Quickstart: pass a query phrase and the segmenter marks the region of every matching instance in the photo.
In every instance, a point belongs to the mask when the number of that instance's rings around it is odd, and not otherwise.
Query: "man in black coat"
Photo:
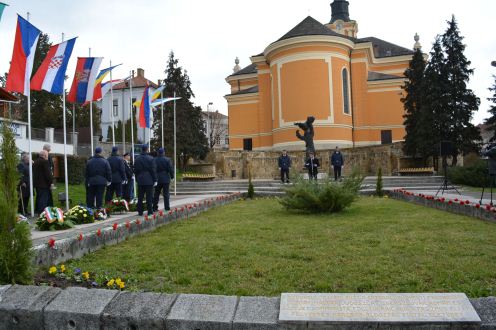
[[[18,187],[19,195],[18,212],[23,215],[26,215],[30,196],[30,192],[29,167],[29,156],[27,153],[23,153],[21,157],[21,161],[18,165],[17,168],[21,176]]]
[[[341,178],[341,171],[343,166],[344,168],[344,158],[341,152],[340,151],[338,146],[336,146],[335,150],[331,156],[331,160],[330,161],[331,165],[334,170],[334,174],[335,180],[336,181]]]
[[[164,210],[170,210],[170,201],[169,186],[172,179],[174,179],[174,172],[171,161],[168,157],[165,157],[165,151],[162,147],[158,151],[158,156],[154,160],[156,168],[158,180],[158,183],[155,189],[153,209],[154,211],[158,211],[158,205],[160,194],[162,193],[164,197]]]
[[[131,190],[134,184],[134,172],[130,162],[130,155],[131,154],[127,153],[123,155],[124,161],[124,163],[126,176],[126,180],[122,187],[123,193],[123,198],[127,201],[129,202],[132,198],[131,194]]]
[[[136,157],[134,166],[135,174],[138,186],[138,198],[137,209],[139,216],[143,215],[143,199],[146,193],[146,199],[148,214],[149,215],[153,214],[153,187],[157,186],[157,175],[154,160],[152,156],[148,155],[148,145],[143,145],[141,154],[137,157]]]
[[[102,150],[99,146],[95,150],[95,155],[86,163],[85,181],[87,185],[88,193],[88,197],[87,206],[89,207],[98,209],[102,207],[104,190],[106,186],[110,185],[112,180],[112,174],[109,162],[101,155]]]
[[[317,180],[318,170],[320,166],[320,162],[319,161],[311,151],[309,154],[309,158],[307,159],[305,163],[305,167],[307,168],[309,175],[309,180],[313,180],[311,179]]]
[[[49,204],[49,196],[52,192],[50,191],[53,181],[53,177],[48,159],[48,155],[47,151],[43,150],[39,154],[39,158],[34,162],[33,169],[33,185],[36,190],[36,200],[35,205],[36,213],[40,214]]]
[[[108,204],[113,198],[115,192],[117,198],[122,198],[122,190],[123,184],[125,184],[127,179],[125,169],[124,159],[118,155],[118,146],[113,146],[111,156],[107,159],[109,163],[111,168],[112,176],[111,184],[107,187],[105,200]]]
[[[284,183],[289,183],[289,171],[291,167],[291,158],[287,155],[287,151],[283,150],[281,155],[278,160],[278,165],[280,172],[281,178],[281,182]]]

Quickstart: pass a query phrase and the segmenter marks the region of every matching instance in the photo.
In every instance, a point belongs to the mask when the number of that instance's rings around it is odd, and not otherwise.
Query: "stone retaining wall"
[[[246,330],[251,329],[302,329],[307,327],[279,323],[280,297],[246,297],[187,294],[171,294],[122,292],[114,290],[90,289],[75,287],[62,290],[58,288],[48,287],[8,285],[0,287],[0,330],[25,329],[175,329],[201,330],[220,329]],[[482,321],[481,329],[496,329],[496,298],[491,297],[470,300]],[[417,329],[453,329],[436,324],[421,324],[400,325],[400,328]],[[332,329],[361,329],[358,324],[343,324],[333,326]]]
[[[129,220],[123,223],[111,225],[108,227],[78,236],[59,240],[49,241],[45,244],[39,245],[34,247],[35,254],[34,259],[35,265],[43,265],[48,266],[61,263],[67,260],[79,258],[87,254],[95,251],[105,246],[117,244],[131,237],[153,230],[158,227],[169,223],[173,221],[185,220],[209,209],[217,206],[232,202],[240,198],[241,194],[231,194],[208,199],[202,202],[193,204],[179,208],[172,209],[171,211],[157,214],[151,218],[133,216],[134,220]]]
[[[278,168],[278,158],[281,154],[280,152],[264,151],[223,151],[215,150],[209,154],[207,161],[215,165],[215,173],[218,179],[247,179],[250,171],[253,179],[270,179],[279,178],[280,174]],[[406,160],[402,158],[402,143],[395,143],[390,145],[373,146],[342,149],[343,154],[345,161],[345,165],[343,175],[348,175],[354,167],[358,167],[363,175],[376,175],[378,168],[382,167],[383,176],[396,174],[402,165]],[[293,170],[300,172],[304,170],[305,151],[288,151],[288,155],[292,158]],[[330,165],[329,160],[333,150],[317,150],[317,156],[321,162],[321,167],[320,172],[330,172]],[[232,176],[234,170],[236,176]]]

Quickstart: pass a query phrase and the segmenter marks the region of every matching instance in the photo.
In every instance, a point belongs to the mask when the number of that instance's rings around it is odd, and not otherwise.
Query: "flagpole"
[[[66,147],[67,141],[66,114],[66,99],[65,84],[65,80],[64,78],[63,85],[63,89],[62,87],[63,95],[62,97],[63,101],[63,135],[64,133],[63,141],[64,145],[63,149],[64,157],[64,163],[65,183],[65,191],[66,211],[70,210],[69,209],[69,200],[68,179],[68,175],[67,154]],[[64,33],[62,33],[62,42],[64,42]],[[73,147],[74,149],[74,145],[73,143]]]
[[[30,85],[30,80],[28,80],[28,86],[29,86],[27,98],[28,110],[28,141],[29,163],[29,171],[30,189],[31,213],[31,217],[34,217],[34,206],[35,200],[34,202],[33,180],[33,168],[32,149],[31,129],[32,131],[31,123],[31,108]],[[30,17],[30,13],[28,11],[27,16],[27,21],[29,22]]]
[[[90,102],[90,136],[91,144],[90,142],[91,148],[90,155],[93,155],[94,150],[93,133],[93,124],[92,115],[93,103],[91,99]],[[91,57],[91,48],[89,48],[89,57]]]
[[[134,166],[135,159],[134,144],[134,123],[133,102],[132,82],[134,75],[133,71],[132,70],[131,72],[131,76],[129,85],[130,87],[130,100],[131,128],[131,145],[132,143],[131,149],[133,165]],[[133,184],[134,192],[136,191],[136,180],[133,180]]]
[[[174,116],[174,194],[176,197],[177,193],[177,184],[176,186],[177,180],[176,176],[177,174],[177,159],[176,140],[176,97],[176,93],[174,90],[174,104],[173,108],[174,112],[173,114]]]
[[[73,114],[72,112],[73,120],[73,131],[72,142],[74,150],[74,155],[77,155],[77,149],[75,143],[75,101],[73,104]]]
[[[164,104],[162,101],[161,108],[161,126],[162,148],[165,148],[164,141]],[[161,92],[161,98],[163,102],[163,89]]]
[[[111,95],[110,104],[110,110],[112,126],[112,141],[114,147],[115,145],[115,126],[114,122],[113,103],[113,95],[112,76],[112,68],[110,71],[110,91]],[[110,69],[112,66],[112,62],[110,59]]]

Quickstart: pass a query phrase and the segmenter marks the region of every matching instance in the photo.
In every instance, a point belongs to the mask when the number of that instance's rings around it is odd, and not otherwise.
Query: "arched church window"
[[[349,91],[348,76],[348,72],[346,68],[345,67],[342,71],[343,95],[343,110],[345,114],[350,114],[350,108]]]

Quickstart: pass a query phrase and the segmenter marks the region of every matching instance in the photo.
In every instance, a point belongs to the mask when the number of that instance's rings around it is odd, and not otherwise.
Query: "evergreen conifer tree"
[[[403,149],[406,154],[414,157],[419,156],[425,159],[430,155],[429,148],[431,141],[420,133],[424,131],[422,125],[426,124],[423,116],[428,109],[425,109],[423,102],[424,84],[424,76],[426,64],[420,48],[417,48],[407,70],[405,71],[404,76],[408,79],[402,88],[406,91],[406,96],[402,100],[405,109],[404,122],[406,132],[405,141]]]
[[[445,92],[449,95],[445,98],[447,102],[446,106],[449,109],[450,127],[448,138],[453,144],[453,165],[456,165],[457,156],[478,149],[478,143],[481,139],[479,129],[470,122],[474,112],[478,110],[480,102],[479,98],[475,96],[472,90],[467,87],[470,77],[473,73],[473,69],[469,68],[471,63],[464,55],[465,46],[463,43],[463,37],[461,36],[454,15],[450,21],[448,21],[448,27],[442,37],[442,44],[445,54],[445,68],[447,83]]]
[[[493,134],[490,140],[491,142],[496,141],[496,76],[492,76],[495,80],[494,85],[488,89],[492,92],[493,92],[492,96],[488,98],[488,101],[492,102],[492,104],[490,107],[489,112],[492,116],[485,120],[485,124],[488,125],[487,129],[493,132]]]
[[[19,174],[17,170],[17,160],[15,138],[8,122],[4,122],[2,129],[2,143],[0,147],[2,158],[0,165],[0,284],[12,284],[16,283],[21,284],[26,284],[32,282],[32,247],[30,229],[28,223],[17,223],[17,210],[18,200],[17,185],[19,178]]]
[[[169,56],[167,67],[165,71],[166,77],[164,80],[165,88],[163,93],[164,97],[172,97],[175,91],[177,97],[181,97],[181,99],[176,101],[177,153],[179,165],[183,169],[187,161],[190,157],[203,159],[206,155],[208,151],[208,144],[205,132],[205,127],[201,112],[201,107],[194,106],[190,99],[194,96],[191,86],[191,82],[186,70],[178,65],[178,60],[172,51]],[[164,131],[167,154],[172,155],[173,151],[174,130],[173,127],[173,102],[167,102],[164,107]],[[155,120],[153,126],[154,132],[152,142],[153,147],[157,148],[161,146],[161,120]],[[154,110],[154,118],[160,118],[160,106]]]

